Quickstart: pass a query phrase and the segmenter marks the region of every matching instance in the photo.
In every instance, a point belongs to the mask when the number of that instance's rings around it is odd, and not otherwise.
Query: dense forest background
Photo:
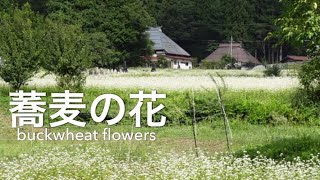
[[[22,7],[25,3],[29,3],[33,12],[43,19],[49,19],[53,22],[79,26],[87,38],[87,42],[90,46],[93,57],[93,65],[100,67],[109,67],[118,65],[126,61],[129,66],[137,66],[143,64],[143,56],[151,53],[151,45],[145,33],[148,27],[153,26],[161,26],[163,31],[191,54],[199,62],[212,52],[217,47],[219,43],[230,42],[231,36],[234,42],[241,42],[245,47],[249,51],[261,61],[265,61],[269,63],[274,63],[278,61],[281,54],[284,58],[287,54],[304,55],[303,47],[299,49],[294,48],[289,44],[277,44],[278,40],[274,38],[266,40],[268,33],[278,29],[275,25],[275,20],[280,17],[285,7],[279,0],[89,0],[1,0],[0,5],[0,10],[3,13],[9,13],[14,9],[18,7]]]

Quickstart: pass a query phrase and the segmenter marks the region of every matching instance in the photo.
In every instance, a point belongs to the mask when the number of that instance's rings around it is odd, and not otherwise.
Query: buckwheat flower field
[[[0,161],[0,178],[3,179],[185,179],[281,179],[316,179],[320,178],[320,159],[316,156],[307,161],[302,161],[297,158],[294,162],[276,161],[260,156],[252,159],[246,156],[239,158],[229,155],[217,154],[211,157],[202,154],[198,157],[191,153],[162,153],[152,154],[145,159],[134,158],[125,160],[117,159],[104,147],[96,145],[84,148],[77,146],[69,147],[69,149],[59,148],[55,148],[48,150],[40,149],[31,154],[23,154],[14,159],[5,159]]]
[[[223,70],[215,71],[210,70],[204,71],[197,70],[187,71],[159,70],[159,72],[152,73],[148,71],[138,70],[129,71],[129,73],[120,73],[110,72],[106,70],[95,70],[99,72],[88,74],[86,82],[86,86],[89,87],[118,88],[152,88],[174,90],[195,88],[196,89],[210,88],[214,87],[209,75],[210,74],[214,75],[220,85],[225,84],[228,88],[237,90],[238,89],[256,89],[275,90],[279,90],[295,88],[299,86],[299,82],[297,78],[293,76],[288,76],[284,75],[280,77],[263,77],[263,73],[259,71]],[[33,87],[37,87],[56,86],[55,76],[49,75],[43,77],[43,73],[40,73],[27,84]],[[223,76],[223,82],[219,77],[218,79],[216,72]],[[2,81],[0,84],[5,84]]]

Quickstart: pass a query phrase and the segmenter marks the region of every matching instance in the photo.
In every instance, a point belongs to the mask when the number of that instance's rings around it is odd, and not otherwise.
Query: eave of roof
[[[307,56],[299,56],[289,55],[285,58],[288,59],[295,61],[307,61],[311,59]]]

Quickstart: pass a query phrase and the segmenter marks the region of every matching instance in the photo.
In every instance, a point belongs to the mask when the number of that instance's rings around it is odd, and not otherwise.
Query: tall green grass
[[[265,155],[276,159],[285,158],[290,160],[297,156],[308,158],[310,154],[320,152],[320,126],[319,105],[315,104],[306,106],[301,105],[298,107],[294,105],[295,90],[277,91],[273,92],[260,90],[240,91],[226,91],[221,94],[230,121],[234,136],[232,150],[240,156],[245,149],[250,156],[256,156],[258,151]],[[193,142],[191,122],[192,116],[192,107],[190,103],[190,91],[178,91],[158,90],[158,93],[167,93],[167,98],[158,100],[155,105],[162,103],[166,106],[155,118],[163,115],[167,117],[166,126],[161,128],[147,128],[146,123],[146,106],[142,107],[142,128],[134,128],[134,131],[148,132],[153,131],[157,133],[157,140],[153,142],[138,142],[134,141],[108,142],[98,141],[101,145],[106,146],[120,158],[125,158],[130,147],[133,156],[142,157],[151,152],[164,151],[184,151],[193,150]],[[198,139],[200,148],[209,153],[220,151],[226,151],[226,146],[223,128],[223,123],[215,92],[203,90],[195,92],[196,115],[198,126]],[[0,157],[13,157],[25,152],[30,152],[34,147],[49,148],[56,146],[62,146],[67,147],[71,144],[81,144],[89,147],[93,142],[62,141],[56,142],[42,142],[16,141],[16,130],[11,128],[11,114],[8,109],[10,100],[8,87],[0,87],[0,102],[1,118],[0,125],[7,128],[0,129]],[[130,132],[133,119],[127,113],[132,110],[138,100],[129,98],[129,94],[136,93],[141,89],[116,89],[86,88],[83,101],[88,107],[81,112],[89,113],[90,106],[94,99],[100,95],[110,93],[120,96],[126,104],[126,115],[120,123],[111,127],[113,131]],[[108,126],[104,123],[94,123],[90,118],[87,127],[83,128],[72,127],[71,129],[76,132],[81,131],[85,132],[95,130],[101,131]],[[40,92],[46,92],[48,97],[44,99],[48,103],[52,102],[51,93],[64,91],[58,88],[50,87],[48,88],[36,88]],[[118,107],[113,103],[110,110],[110,117],[116,116]],[[45,115],[46,127],[49,122],[49,116],[55,110],[49,110],[47,105]],[[53,131],[64,131],[66,127],[53,128]],[[98,106],[98,111],[102,110],[103,102]],[[25,91],[29,91],[34,88],[26,88]],[[145,92],[151,92],[151,89],[145,89]]]
[[[320,105],[316,104],[310,105],[302,105],[296,106],[294,102],[296,98],[296,90],[271,91],[257,90],[227,90],[222,93],[223,102],[226,108],[226,112],[231,120],[237,120],[247,122],[253,124],[283,124],[290,123],[299,124],[303,123],[320,125]],[[155,116],[159,119],[161,114],[167,117],[167,126],[174,125],[189,125],[193,116],[192,111],[190,91],[186,90],[158,90],[157,93],[162,93],[167,95],[167,99],[159,99],[154,103],[154,107],[163,103],[166,107]],[[89,114],[92,102],[100,95],[105,94],[114,94],[120,96],[125,103],[126,109],[125,118],[119,123],[125,125],[131,125],[131,118],[128,113],[135,107],[138,99],[130,99],[130,94],[138,93],[140,89],[135,88],[125,89],[114,89],[92,88],[88,88],[84,90],[84,96],[83,101],[86,105],[86,109],[81,109],[81,112]],[[203,90],[195,92],[196,117],[198,122],[202,121],[207,122],[218,121],[222,118],[215,91],[211,90]],[[48,104],[52,103],[51,93],[64,91],[58,88],[49,87],[47,88],[37,88],[37,92],[47,92],[47,97],[42,100],[47,101],[47,110],[44,115],[47,125],[49,121],[49,115],[57,111],[48,108]],[[3,114],[10,115],[9,108],[10,97],[9,96],[9,89],[5,87],[0,87],[0,107]],[[118,106],[116,102],[112,102],[109,112],[109,118],[115,117],[118,113]],[[151,100],[146,99],[141,111],[141,119],[146,119],[147,112],[146,103]],[[104,106],[104,102],[100,102],[97,108],[98,113],[102,112]],[[151,89],[144,89],[145,93],[151,93]],[[25,91],[29,91],[33,88],[26,88]],[[94,123],[91,119],[87,119],[90,123]],[[143,125],[147,125],[143,120]],[[50,119],[50,122],[55,121]]]

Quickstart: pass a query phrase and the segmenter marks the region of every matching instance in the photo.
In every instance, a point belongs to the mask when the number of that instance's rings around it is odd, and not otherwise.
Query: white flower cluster
[[[86,82],[86,87],[116,88],[153,88],[173,90],[188,89],[194,88],[198,89],[209,88],[214,88],[214,85],[210,77],[206,76],[181,76],[177,77],[173,76],[154,76],[146,77],[124,76],[115,76],[100,75],[96,76],[88,76]],[[231,89],[238,90],[264,89],[265,90],[279,90],[295,88],[299,87],[299,80],[294,77],[224,77],[224,81],[226,86]],[[56,86],[55,76],[50,75],[43,78],[36,77],[31,80],[28,84],[33,87],[41,87]],[[221,80],[217,77],[216,80],[221,87],[223,84]],[[6,84],[0,80],[0,85]]]
[[[217,154],[211,157],[202,154],[198,157],[190,153],[165,153],[151,154],[146,158],[143,159],[135,157],[129,161],[117,159],[104,147],[93,145],[94,146],[84,148],[80,146],[65,148],[42,149],[29,154],[24,154],[14,159],[4,159],[0,160],[0,179],[184,179],[280,179],[320,179],[320,162],[319,158],[315,156],[310,160],[306,161],[302,161],[297,158],[295,162],[287,162],[283,161],[279,162],[261,156],[253,159],[246,156],[241,158],[237,158],[231,155],[225,155]]]
[[[259,71],[224,70],[199,70],[185,71],[163,70],[155,73],[133,70],[128,73],[110,74],[103,73],[96,75],[88,75],[86,82],[86,87],[118,88],[153,88],[175,90],[197,88],[195,89],[214,88],[214,85],[208,74],[214,74],[217,72],[224,76],[224,83],[228,88],[237,90],[240,89],[253,89],[278,90],[295,88],[299,87],[299,81],[297,77],[288,76],[276,77],[263,77],[263,73]],[[32,87],[41,87],[56,86],[56,77],[53,75],[46,75],[46,77],[43,72],[34,76],[28,84]],[[222,81],[216,76],[219,85],[223,85]],[[6,84],[4,81],[0,80],[0,85]]]

